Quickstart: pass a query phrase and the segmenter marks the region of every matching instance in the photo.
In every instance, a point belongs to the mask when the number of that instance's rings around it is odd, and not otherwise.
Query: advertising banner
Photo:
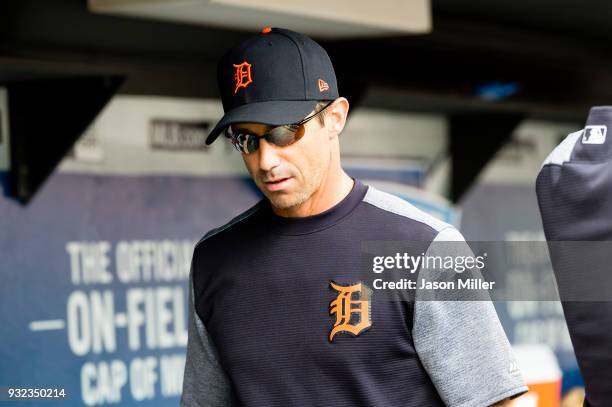
[[[187,280],[194,243],[205,233],[253,204],[258,199],[245,179],[147,176],[122,177],[68,174],[55,174],[26,209],[7,199],[0,199],[0,243],[2,284],[0,290],[1,347],[0,382],[3,386],[63,390],[66,399],[62,405],[177,405],[181,393],[187,333]]]

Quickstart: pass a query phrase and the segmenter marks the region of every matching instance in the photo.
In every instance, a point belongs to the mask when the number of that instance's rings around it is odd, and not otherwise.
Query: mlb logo
[[[604,144],[606,138],[607,130],[607,126],[603,125],[595,125],[591,126],[586,126],[583,133],[582,142],[584,144]]]

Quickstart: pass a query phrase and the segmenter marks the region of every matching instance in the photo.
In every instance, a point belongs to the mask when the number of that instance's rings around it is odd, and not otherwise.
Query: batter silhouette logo
[[[357,336],[371,327],[371,303],[370,305],[371,290],[366,286],[360,282],[346,286],[340,285],[331,280],[330,287],[338,293],[336,298],[329,303],[329,315],[335,315],[336,319],[328,338],[331,343],[337,333],[344,332]]]
[[[253,82],[251,74],[251,67],[252,65],[245,61],[240,64],[232,64],[235,69],[234,75],[235,85],[234,95],[241,88],[245,88]]]
[[[591,125],[585,127],[583,134],[582,141],[583,144],[604,144],[606,137],[607,130],[607,126],[603,125]]]

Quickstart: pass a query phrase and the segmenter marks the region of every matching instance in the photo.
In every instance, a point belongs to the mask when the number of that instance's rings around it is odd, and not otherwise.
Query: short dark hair
[[[316,105],[314,109],[315,113],[320,111],[327,105],[332,101],[328,100],[319,100]],[[325,111],[320,114],[319,114],[317,118],[320,124],[323,125],[325,124],[325,117],[327,113],[326,111]]]

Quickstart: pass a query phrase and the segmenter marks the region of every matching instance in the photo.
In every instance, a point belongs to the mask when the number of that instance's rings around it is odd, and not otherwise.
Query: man
[[[189,337],[181,406],[448,406],[476,407],[500,403],[527,390],[513,360],[511,349],[491,303],[369,301],[368,288],[360,282],[361,241],[413,240],[426,242],[464,240],[454,228],[422,212],[401,199],[374,189],[346,175],[340,164],[339,139],[349,111],[349,102],[339,95],[334,71],[327,53],[308,37],[288,30],[265,28],[262,32],[231,49],[218,64],[218,78],[225,114],[206,140],[212,143],[223,131],[241,154],[249,173],[266,198],[225,225],[208,233],[195,247],[190,278]]]
[[[612,238],[612,218],[609,204],[612,200],[612,141],[606,131],[612,124],[612,109],[608,106],[596,106],[591,109],[584,128],[567,136],[547,157],[537,178],[536,189],[543,226],[549,245],[549,251],[558,289],[574,350],[585,384],[585,407],[612,406],[612,306],[610,285],[610,250]]]

